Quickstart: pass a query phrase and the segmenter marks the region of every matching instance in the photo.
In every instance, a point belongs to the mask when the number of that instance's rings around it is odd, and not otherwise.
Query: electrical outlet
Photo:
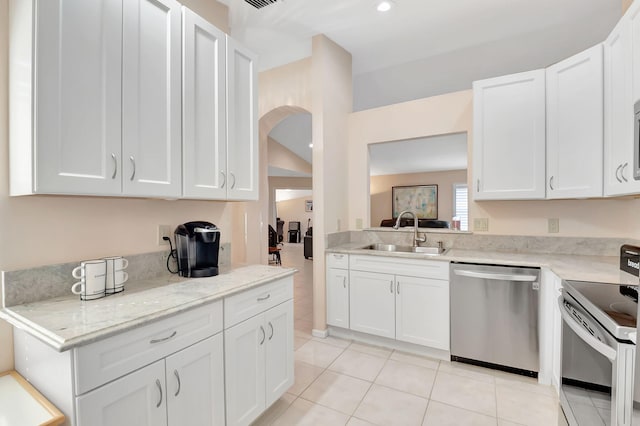
[[[474,218],[474,231],[479,232],[487,232],[489,227],[488,218]]]
[[[356,218],[355,225],[356,225],[356,229],[362,229],[363,227],[363,222],[362,218]]]
[[[169,225],[158,225],[157,231],[158,245],[169,245],[169,242],[164,240],[163,239],[164,236],[171,238],[172,236],[171,230],[171,226]]]
[[[557,218],[549,218],[548,221],[548,233],[559,233],[559,219]]]

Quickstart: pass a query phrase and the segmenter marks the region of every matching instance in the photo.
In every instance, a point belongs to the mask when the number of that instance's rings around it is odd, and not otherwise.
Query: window
[[[469,231],[468,202],[468,189],[467,184],[453,184],[453,216],[457,216],[460,220],[460,230],[465,231]]]

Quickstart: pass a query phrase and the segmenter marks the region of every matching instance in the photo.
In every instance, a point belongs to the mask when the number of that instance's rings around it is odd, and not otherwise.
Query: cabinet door
[[[264,315],[257,315],[224,331],[225,345],[225,380],[227,425],[248,425],[265,410],[265,344],[267,336],[264,324]]]
[[[609,196],[627,194],[633,192],[637,184],[633,179],[632,173],[633,165],[633,144],[634,120],[632,86],[632,29],[629,15],[625,14],[604,43],[604,90],[605,95],[604,110],[604,194]]]
[[[176,353],[166,359],[166,374],[168,409],[168,425],[199,426],[221,426],[225,425],[224,402],[224,376],[223,337],[220,333]]]
[[[236,200],[258,200],[258,140],[257,117],[257,73],[256,56],[231,38],[227,36],[227,140],[227,178],[228,182],[227,194],[229,199]]]
[[[545,193],[545,70],[538,70],[473,82],[474,98],[473,189],[474,199],[479,200],[544,199]]]
[[[183,49],[182,56],[183,78],[183,106],[182,113],[183,125],[182,156],[183,184],[183,198],[226,199],[226,176],[222,173],[226,168],[226,65],[226,46],[224,33],[192,11],[183,6]]]
[[[395,338],[395,284],[393,275],[355,271],[350,271],[349,283],[350,293],[349,303],[350,321],[350,328],[353,330],[390,338]]]
[[[547,198],[602,197],[603,177],[603,52],[602,43],[550,67],[546,71],[547,133]]]
[[[349,271],[344,269],[328,268],[326,276],[327,306],[327,324],[344,328],[349,328]]]
[[[265,328],[267,333],[265,365],[266,383],[266,406],[268,407],[276,401],[293,385],[294,381],[293,311],[293,300],[289,300],[265,312]]]
[[[122,86],[123,189],[125,195],[146,196],[178,197],[181,192],[181,6],[174,0],[128,0],[124,3]]]
[[[76,399],[78,426],[152,426],[167,425],[167,417],[166,404],[167,392],[164,378],[165,374],[164,359],[150,365],[103,386]]]
[[[449,303],[449,285],[448,281],[414,277],[396,276],[396,339],[407,342],[444,350],[449,350],[450,342]]]
[[[37,67],[35,73],[35,158],[35,192],[98,195],[115,195],[121,192],[121,88],[122,1],[114,0],[48,0],[37,2],[36,12],[35,53]]]

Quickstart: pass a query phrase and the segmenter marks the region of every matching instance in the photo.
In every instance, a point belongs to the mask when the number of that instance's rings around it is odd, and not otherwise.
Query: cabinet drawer
[[[349,255],[340,253],[328,253],[326,256],[326,266],[330,268],[334,268],[347,269],[349,268]]]
[[[350,270],[395,274],[399,275],[449,280],[449,262],[445,261],[414,259],[410,259],[393,257],[357,255],[352,255],[350,259]]]
[[[229,297],[224,300],[224,309],[225,329],[230,327],[251,317],[261,313],[285,301],[293,298],[293,278],[285,278]]]
[[[80,395],[105,383],[153,362],[221,331],[223,326],[222,300],[169,318],[74,349],[76,395]]]

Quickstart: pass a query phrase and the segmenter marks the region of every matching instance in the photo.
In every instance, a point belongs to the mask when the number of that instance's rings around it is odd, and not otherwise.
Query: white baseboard
[[[311,335],[312,333],[312,336],[320,338],[324,338],[328,337],[329,334],[328,329],[322,330],[313,329]]]

